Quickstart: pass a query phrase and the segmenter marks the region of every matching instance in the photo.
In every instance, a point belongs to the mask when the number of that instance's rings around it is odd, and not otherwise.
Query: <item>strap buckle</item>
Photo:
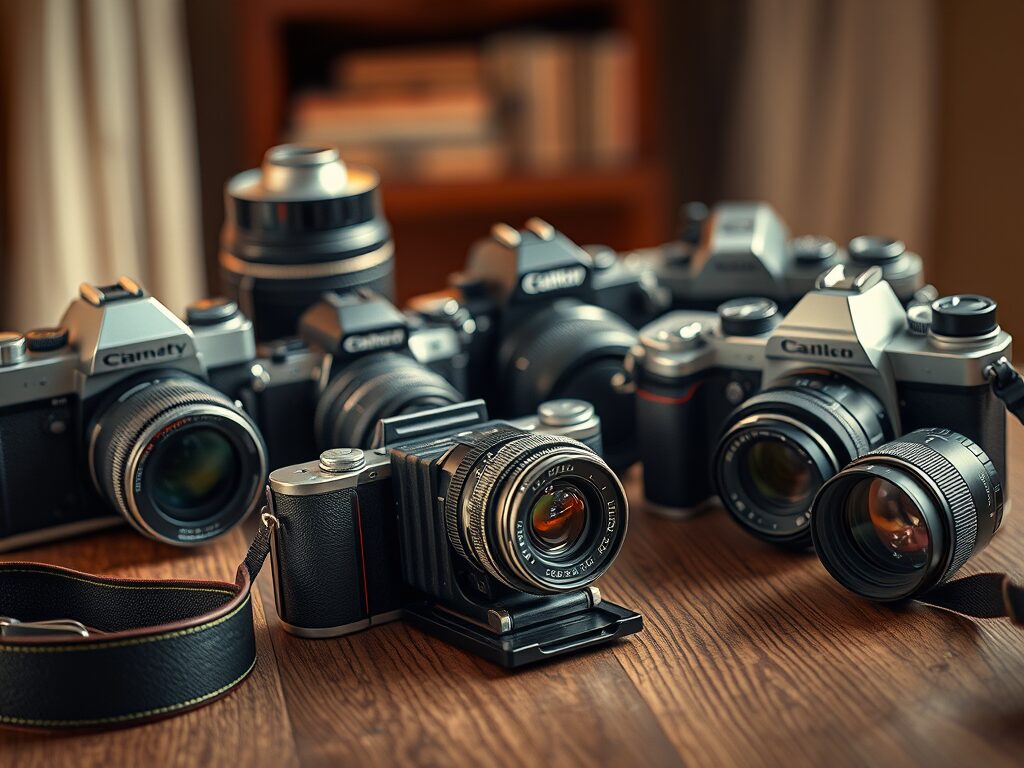
[[[90,637],[90,632],[86,626],[80,622],[70,619],[59,619],[29,622],[23,622],[11,617],[0,616],[0,637],[27,637],[66,636],[70,635],[84,637]]]

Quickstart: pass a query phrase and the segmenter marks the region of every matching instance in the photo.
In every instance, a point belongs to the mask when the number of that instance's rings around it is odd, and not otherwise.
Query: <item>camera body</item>
[[[624,260],[639,262],[656,273],[658,282],[670,293],[672,308],[713,310],[724,301],[745,296],[763,296],[771,299],[784,310],[788,310],[804,295],[813,289],[818,275],[840,263],[850,271],[878,266],[903,304],[926,303],[936,298],[934,289],[924,284],[922,259],[916,254],[908,251],[902,241],[874,236],[856,236],[844,250],[828,237],[808,235],[791,238],[787,227],[772,207],[764,202],[722,202],[709,211],[701,204],[691,203],[683,208],[684,219],[680,239],[656,248],[640,250],[627,255]]]
[[[598,455],[601,428],[592,408],[581,401],[564,400],[543,404],[537,416],[507,422],[489,420],[483,402],[471,401],[380,421],[374,450],[338,449],[327,451],[316,461],[273,471],[269,483],[273,514],[278,522],[273,538],[272,557],[278,611],[287,630],[306,637],[333,637],[401,618],[509,668],[637,632],[641,621],[639,615],[603,601],[592,582],[613,562],[625,534],[627,506],[620,482]],[[564,519],[583,523],[575,538],[545,549],[534,537],[535,511],[550,501],[553,485],[568,484],[579,489],[577,516]]]
[[[623,376],[622,361],[636,340],[635,328],[654,317],[665,307],[651,271],[627,264],[606,247],[584,249],[540,219],[533,218],[520,231],[502,223],[493,226],[491,236],[472,246],[465,271],[457,275],[453,286],[459,303],[473,319],[469,343],[468,395],[486,399],[499,416],[514,417],[533,412],[542,401],[566,397],[592,402],[602,420],[606,456],[615,467],[626,466],[634,460],[632,394],[618,389]],[[436,294],[412,300],[412,308],[439,300]]]
[[[327,293],[301,316],[298,336],[261,345],[248,388],[240,395],[262,428],[274,467],[298,463],[324,449],[341,445],[368,448],[377,421],[382,417],[462,401],[468,360],[464,338],[449,321],[397,310],[387,298],[366,288],[340,293]]]
[[[754,534],[771,541],[799,547],[808,546],[809,504],[818,486],[852,460],[893,438],[923,427],[944,427],[966,436],[987,451],[999,473],[1005,478],[1005,409],[985,378],[985,367],[1010,353],[1011,337],[995,324],[995,303],[982,297],[960,296],[905,310],[877,267],[851,276],[839,265],[820,277],[819,284],[784,317],[768,299],[740,299],[723,304],[717,312],[673,312],[644,328],[631,358],[637,389],[645,494],[654,509],[678,515],[698,507],[717,493],[727,510]]]
[[[144,534],[182,544],[201,542],[223,532],[256,506],[267,470],[265,452],[255,425],[230,396],[246,379],[256,351],[251,322],[237,314],[217,322],[186,324],[126,277],[113,286],[81,285],[80,297],[72,302],[57,328],[0,335],[0,550],[12,549],[104,527],[127,519]],[[213,450],[238,451],[235,457],[248,471],[234,478],[245,490],[236,501],[240,506],[230,518],[180,519],[151,508],[149,467],[158,467],[171,433],[178,433],[192,451],[213,443]],[[189,489],[163,488],[170,495]]]

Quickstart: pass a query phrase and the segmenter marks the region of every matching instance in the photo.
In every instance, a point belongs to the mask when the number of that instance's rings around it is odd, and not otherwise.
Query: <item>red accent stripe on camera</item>
[[[689,387],[683,395],[672,397],[660,395],[641,389],[637,389],[637,396],[645,400],[659,404],[674,405],[684,404],[688,402],[692,399],[703,382],[696,382]]]
[[[361,518],[361,506],[358,493],[355,493],[355,514],[359,541],[360,557],[360,562],[362,573],[362,577],[364,596],[367,617],[369,617],[370,613],[365,551]]]

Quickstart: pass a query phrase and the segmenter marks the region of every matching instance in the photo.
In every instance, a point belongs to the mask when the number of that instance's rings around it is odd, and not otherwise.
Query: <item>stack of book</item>
[[[630,163],[636,154],[633,53],[627,40],[616,32],[586,37],[549,34],[517,33],[490,38],[480,47],[420,48],[356,51],[335,61],[331,90],[301,94],[292,107],[290,141],[337,144],[347,161],[372,165],[386,177],[431,181],[498,178],[514,170],[538,174],[559,173],[571,168],[600,168]]]

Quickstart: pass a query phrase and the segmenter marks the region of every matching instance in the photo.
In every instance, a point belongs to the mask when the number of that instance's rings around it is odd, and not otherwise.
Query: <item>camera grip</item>
[[[298,496],[274,493],[274,513],[280,523],[274,533],[272,559],[277,611],[287,630],[308,637],[331,637],[365,628],[369,623],[367,607],[358,492],[353,487],[323,494]]]
[[[637,392],[637,424],[641,459],[644,469],[644,496],[650,504],[682,513],[700,505],[714,494],[709,467],[710,456],[709,437],[710,398],[708,382],[705,378],[694,378],[665,388],[650,383],[642,385]]]

